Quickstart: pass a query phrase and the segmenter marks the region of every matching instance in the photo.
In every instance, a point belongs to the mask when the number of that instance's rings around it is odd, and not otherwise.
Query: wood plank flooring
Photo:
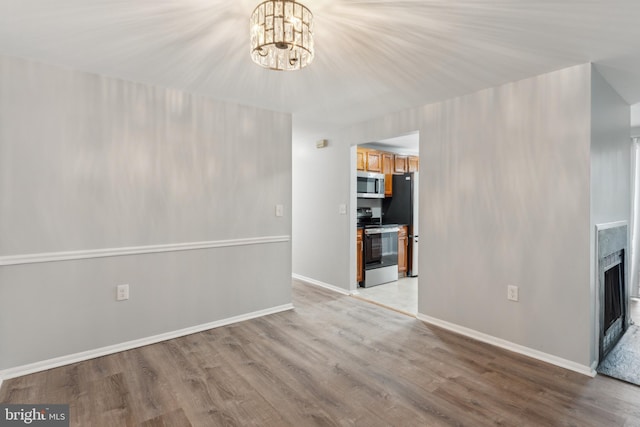
[[[640,426],[640,388],[603,376],[591,378],[459,336],[373,304],[294,282],[294,304],[297,309],[6,381],[0,391],[0,403],[69,403],[72,426],[401,426]]]

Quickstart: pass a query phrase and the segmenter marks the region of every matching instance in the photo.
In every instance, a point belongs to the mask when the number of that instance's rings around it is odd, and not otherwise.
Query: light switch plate
[[[282,217],[284,213],[284,208],[282,204],[277,204],[275,207],[275,215],[278,217]]]
[[[117,285],[116,296],[116,300],[119,301],[128,300],[129,298],[129,285],[127,284]]]

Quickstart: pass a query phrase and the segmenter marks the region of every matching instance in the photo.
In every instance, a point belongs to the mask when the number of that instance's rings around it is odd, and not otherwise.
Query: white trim
[[[21,366],[11,368],[0,371],[0,383],[4,380],[46,370],[103,356],[152,344],[188,335],[231,324],[293,309],[293,304],[290,303],[278,306],[199,325],[157,335],[121,343],[96,349],[50,359]]]
[[[417,313],[417,319],[425,322],[488,344],[490,344],[517,353],[542,361],[592,377],[596,375],[595,369],[591,366],[584,365],[527,347],[486,334],[474,330],[422,314]]]
[[[0,266],[4,266],[24,264],[85,259],[105,257],[179,251],[225,247],[285,242],[290,241],[290,236],[284,235],[282,236],[271,236],[224,240],[152,245],[142,246],[86,250],[44,253],[6,256],[0,257]]]
[[[348,296],[352,295],[352,292],[336,286],[310,278],[300,275],[292,273],[292,278],[303,282],[309,284],[325,288],[332,291]]]

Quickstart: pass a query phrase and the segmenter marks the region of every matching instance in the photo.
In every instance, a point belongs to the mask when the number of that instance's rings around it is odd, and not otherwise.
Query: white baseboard
[[[292,278],[309,284],[321,287],[348,296],[353,294],[352,292],[336,286],[310,278],[300,275],[292,273]]]
[[[416,317],[422,321],[485,343],[489,344],[545,362],[585,375],[592,377],[596,375],[595,367],[584,365],[527,347],[486,334],[474,330],[422,314],[418,313]]]
[[[293,309],[293,305],[290,303],[274,307],[199,325],[144,338],[86,351],[50,359],[21,366],[11,368],[0,371],[0,387],[3,380],[17,377],[95,358],[176,338],[231,324]]]

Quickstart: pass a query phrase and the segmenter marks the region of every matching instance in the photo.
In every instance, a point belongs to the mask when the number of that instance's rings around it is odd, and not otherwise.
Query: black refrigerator
[[[384,199],[382,209],[382,221],[386,224],[394,224],[407,225],[409,234],[408,257],[409,261],[408,272],[408,276],[414,277],[418,275],[418,240],[419,236],[418,215],[418,193],[419,174],[415,172],[398,175],[392,175],[393,182],[392,187],[392,196]]]

